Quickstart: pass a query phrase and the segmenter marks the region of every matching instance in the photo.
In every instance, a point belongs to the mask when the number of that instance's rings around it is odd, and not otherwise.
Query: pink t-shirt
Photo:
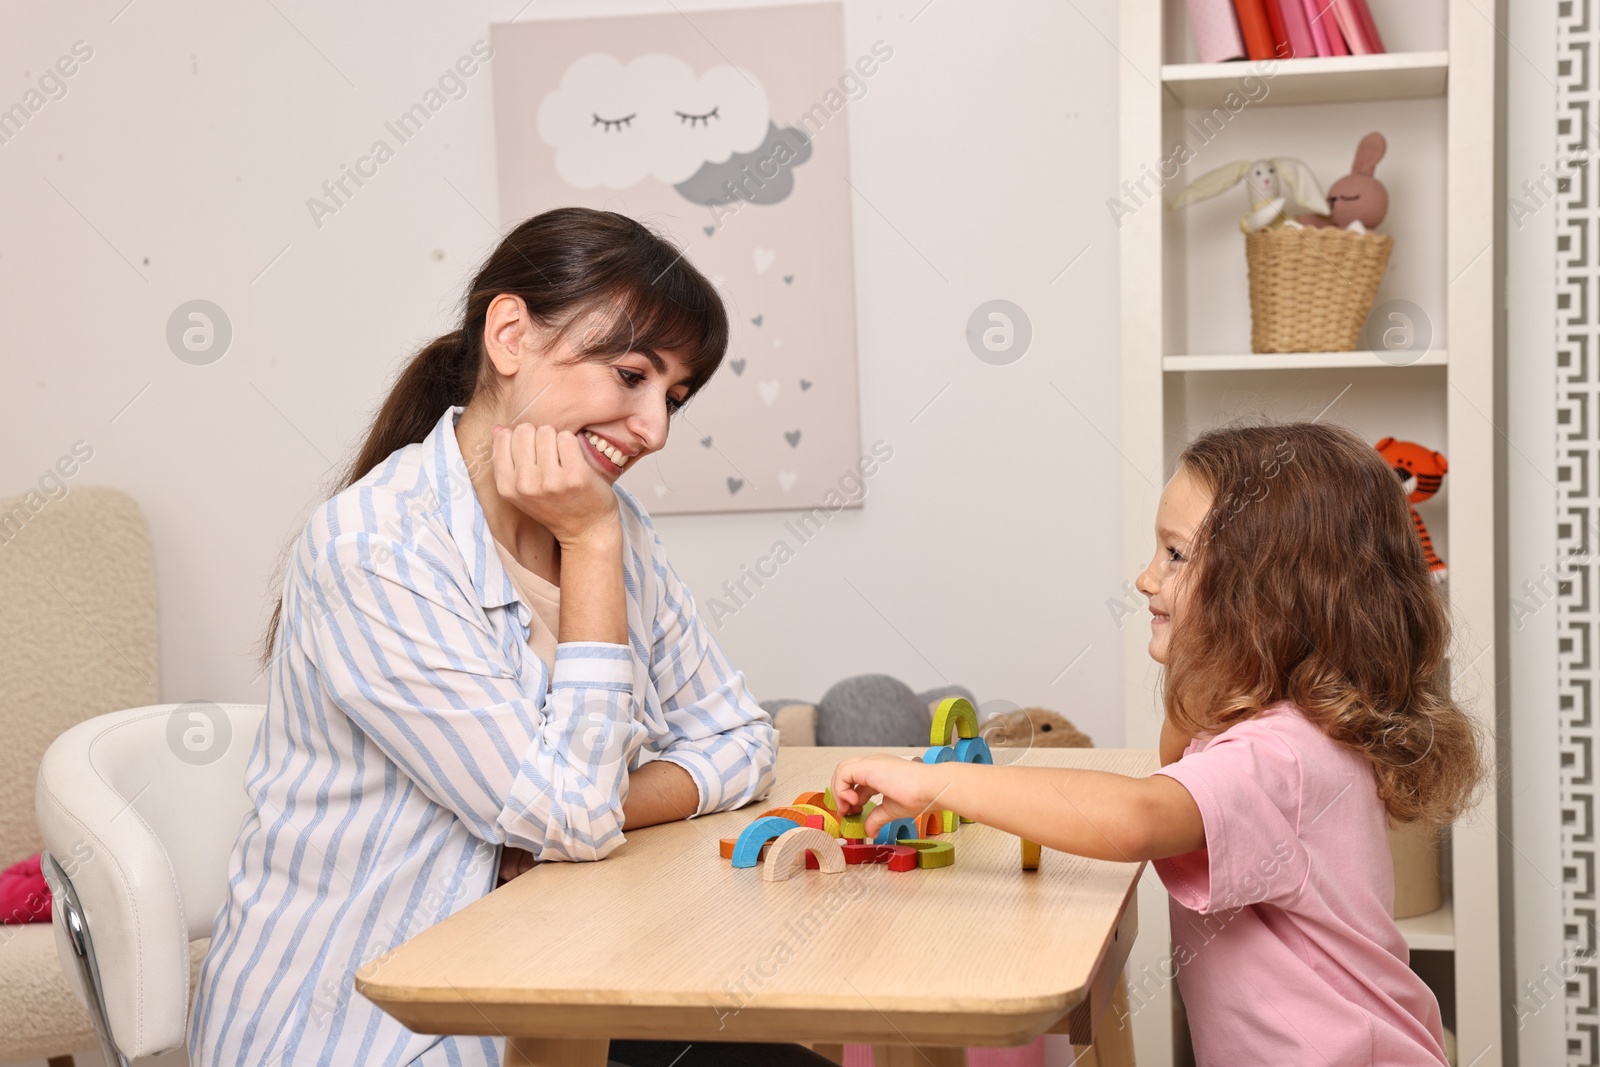
[[[1435,996],[1408,965],[1409,950],[1392,919],[1393,869],[1386,837],[1386,814],[1369,765],[1361,756],[1330,739],[1291,704],[1280,704],[1211,738],[1192,741],[1181,759],[1160,770],[1185,786],[1201,810],[1207,847],[1153,864],[1170,894],[1173,956],[1200,1067],[1259,1063],[1402,1067],[1443,1064],[1441,1017]]]

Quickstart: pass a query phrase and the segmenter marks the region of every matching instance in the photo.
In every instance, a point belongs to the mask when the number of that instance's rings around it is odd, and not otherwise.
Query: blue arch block
[[[946,745],[937,745],[929,747],[922,757],[922,761],[927,764],[936,764],[956,760],[956,751],[953,747]]]
[[[890,821],[881,827],[875,839],[875,843],[880,845],[893,844],[902,839],[909,838],[918,838],[919,834],[916,820],[911,818],[901,818]]]
[[[955,759],[959,762],[993,765],[994,761],[991,750],[984,739],[980,737],[959,739],[954,746]]]
[[[754,868],[759,861],[762,847],[770,841],[801,824],[780,816],[764,816],[749,824],[741,833],[736,842],[732,858],[732,867],[737,868]]]

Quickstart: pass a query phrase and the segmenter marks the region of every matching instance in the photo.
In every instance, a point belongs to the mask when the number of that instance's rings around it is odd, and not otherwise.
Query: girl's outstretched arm
[[[1056,850],[1099,859],[1133,862],[1184,854],[1205,846],[1204,824],[1198,807],[1184,786],[1164,774],[1138,778],[1105,772],[1072,769],[943,763],[932,765],[887,754],[846,759],[834,771],[832,789],[841,814],[855,813],[876,793],[884,798],[866,820],[869,837],[890,820],[942,808]]]

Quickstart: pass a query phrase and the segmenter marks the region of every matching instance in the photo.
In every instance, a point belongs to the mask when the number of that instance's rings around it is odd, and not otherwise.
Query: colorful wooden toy
[[[902,872],[919,869],[920,855],[917,849],[900,845],[892,846],[892,854],[887,861],[889,871]]]
[[[862,811],[853,815],[844,815],[839,818],[839,835],[843,838],[853,840],[862,840],[866,839],[865,822],[867,817],[877,805],[875,801],[867,801]]]
[[[767,842],[787,832],[797,829],[807,829],[792,819],[780,816],[760,816],[743,830],[737,839],[731,859],[733,868],[754,868],[760,859],[762,848]]]
[[[948,810],[942,810],[940,814],[942,822],[942,833],[954,833],[960,824],[955,812]]]
[[[935,710],[930,735],[930,743],[939,746],[951,745],[954,734],[964,739],[976,738],[978,734],[978,723],[975,709],[969,701],[959,697],[950,697],[941,702]]]
[[[773,809],[762,813],[762,817],[775,816],[791,819],[796,825],[805,825],[809,816],[822,816],[824,820],[824,830],[831,836],[839,837],[839,824],[832,812],[810,805],[792,805]]]
[[[951,866],[955,863],[954,843],[946,841],[933,841],[922,839],[906,839],[899,842],[899,845],[916,849],[919,855],[919,867],[926,869],[934,869]]]
[[[737,842],[737,838],[722,838],[719,842],[720,856],[725,859],[731,859]]]
[[[833,804],[829,802],[826,794],[821,791],[802,792],[794,801],[795,805],[807,805],[820,807],[832,811],[836,810]]]
[[[956,760],[963,763],[975,763],[993,765],[994,761],[991,751],[986,741],[980,737],[972,737],[959,740],[953,745]]]
[[[1040,866],[1042,849],[1040,844],[1026,839],[1021,839],[1021,857],[1023,870],[1038,870]]]
[[[911,818],[901,818],[890,821],[881,827],[874,840],[878,844],[893,844],[904,838],[916,838],[918,834],[917,821]]]
[[[870,842],[846,842],[841,845],[841,850],[847,864],[865,864],[886,863],[893,854],[893,846],[881,845]]]
[[[928,748],[922,757],[923,762],[929,764],[935,764],[954,761],[956,757],[954,748],[948,745],[936,745]]]
[[[940,811],[932,810],[925,813],[918,819],[919,833],[923,838],[934,836],[943,832],[943,819]]]
[[[844,873],[846,862],[838,841],[824,831],[810,827],[791,827],[774,841],[762,866],[762,876],[765,881],[787,880],[806,867],[806,857],[808,853],[815,855],[821,871],[826,874]]]

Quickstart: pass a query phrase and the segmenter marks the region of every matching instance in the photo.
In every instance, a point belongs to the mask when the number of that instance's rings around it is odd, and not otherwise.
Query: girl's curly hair
[[[1451,698],[1447,658],[1450,626],[1446,605],[1427,568],[1401,483],[1377,451],[1347,429],[1325,424],[1290,422],[1228,427],[1200,434],[1180,455],[1179,467],[1212,493],[1212,503],[1190,547],[1183,617],[1171,632],[1165,690],[1166,711],[1174,726],[1188,735],[1216,733],[1278,702],[1290,701],[1331,738],[1359,752],[1373,767],[1378,793],[1394,822],[1449,823],[1473,804],[1483,775],[1478,727]]]

